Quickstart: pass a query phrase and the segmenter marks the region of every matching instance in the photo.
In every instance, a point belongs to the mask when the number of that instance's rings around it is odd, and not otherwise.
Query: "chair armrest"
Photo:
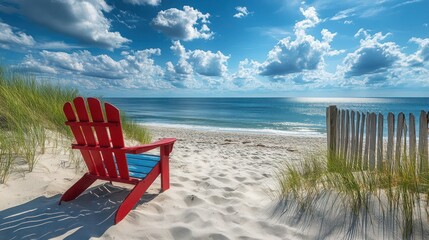
[[[130,147],[123,148],[123,149],[126,153],[135,154],[143,153],[156,148],[166,146],[171,146],[171,150],[172,148],[172,146],[176,140],[175,138],[165,138],[158,141],[148,144],[138,146]]]

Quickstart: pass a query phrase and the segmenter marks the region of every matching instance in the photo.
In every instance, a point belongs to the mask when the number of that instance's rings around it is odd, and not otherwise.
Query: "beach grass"
[[[34,77],[10,71],[4,68],[0,68],[0,183],[4,183],[13,168],[16,158],[23,158],[28,166],[27,170],[32,171],[38,159],[38,155],[45,152],[47,135],[47,131],[58,133],[60,136],[68,138],[72,141],[72,134],[68,127],[64,124],[65,120],[64,114],[62,108],[64,103],[68,101],[72,101],[75,97],[79,96],[79,92],[75,89],[58,86],[52,84]],[[143,143],[147,143],[151,140],[149,132],[141,126],[131,121],[123,115],[123,126],[126,137]]]
[[[353,214],[357,216],[363,212],[367,213],[372,209],[370,205],[375,203],[371,200],[375,199],[385,216],[392,216],[398,223],[401,227],[404,238],[409,238],[413,232],[413,227],[416,219],[421,219],[422,215],[427,214],[427,210],[429,195],[429,179],[427,175],[419,174],[413,161],[409,161],[405,158],[400,162],[404,163],[399,167],[395,169],[384,165],[381,169],[370,170],[364,169],[359,166],[352,166],[348,165],[346,159],[339,157],[330,157],[329,162],[326,156],[322,154],[321,155],[308,157],[299,164],[293,164],[289,163],[279,170],[277,174],[278,190],[278,196],[282,201],[291,198],[298,202],[302,209],[306,211],[311,211],[313,205],[316,201],[323,193],[334,192],[340,196],[341,202]],[[333,209],[337,206],[330,206]]]

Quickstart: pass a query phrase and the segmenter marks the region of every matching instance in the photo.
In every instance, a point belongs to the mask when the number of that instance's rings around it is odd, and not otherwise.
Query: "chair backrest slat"
[[[100,101],[95,98],[89,98],[87,99],[92,119],[94,123],[104,123],[104,119]],[[110,177],[116,178],[118,177],[116,164],[115,164],[112,152],[102,151],[101,153],[104,160],[105,165],[107,172]],[[109,148],[111,146],[106,126],[99,125],[94,127],[100,147],[105,147]]]
[[[110,137],[111,135],[112,144],[114,148],[120,148],[124,147],[124,139],[122,131],[122,127],[121,124],[117,124],[119,125],[109,127]],[[124,179],[128,179],[129,177],[128,165],[126,159],[124,151],[115,153],[116,162],[120,176],[120,178]],[[106,118],[109,123],[117,123],[121,123],[119,111],[116,107],[108,103],[105,103]]]
[[[120,114],[118,109],[109,103],[105,103],[105,118],[103,115],[103,110],[100,101],[95,98],[87,98],[89,111],[83,97],[78,97],[73,100],[74,108],[69,102],[64,105],[64,112],[68,120],[66,123],[71,129],[76,139],[77,143],[74,147],[79,148],[87,165],[90,174],[130,180],[128,165],[124,151],[115,151],[124,148],[124,138],[122,130]]]
[[[89,118],[87,109],[83,98],[82,97],[78,97],[73,100],[78,117],[80,122],[82,123],[89,122]],[[90,151],[91,155],[97,171],[98,175],[102,176],[106,176],[106,172],[102,157],[99,151]],[[93,130],[91,126],[87,126],[83,125],[81,127],[83,133],[86,140],[86,144],[89,146],[96,146],[96,140],[94,136]]]
[[[92,157],[88,150],[80,150],[84,160],[88,168],[89,173],[93,174],[97,173],[95,165],[92,159]],[[72,133],[74,136],[78,145],[86,145],[86,142],[82,132],[81,127],[77,126],[70,126]],[[76,120],[76,116],[71,103],[69,102],[68,102],[64,104],[63,110],[64,112],[68,121],[71,122],[75,122]]]

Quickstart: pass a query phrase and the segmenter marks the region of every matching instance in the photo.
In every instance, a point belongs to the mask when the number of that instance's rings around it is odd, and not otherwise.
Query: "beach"
[[[79,179],[83,172],[77,172],[72,166],[68,166],[70,150],[66,142],[63,149],[47,149],[46,153],[40,156],[33,173],[13,173],[6,184],[0,185],[0,190],[3,194],[0,203],[0,238],[15,236],[19,238],[29,235],[37,239],[53,238],[86,239],[92,237],[96,239],[290,239],[302,238],[306,236],[300,229],[294,229],[280,223],[271,216],[270,208],[275,201],[274,195],[276,167],[287,161],[299,161],[306,153],[323,151],[325,146],[325,138],[319,138],[208,131],[200,131],[187,129],[150,127],[154,140],[165,137],[177,137],[170,163],[171,188],[160,194],[160,180],[154,182],[135,209],[122,221],[117,225],[113,225],[114,212],[128,192],[127,186],[98,182],[76,200],[58,205],[60,195]]]
[[[312,155],[324,154],[326,147],[326,139],[322,137],[275,135],[248,133],[205,131],[175,128],[155,127],[151,126],[150,130],[154,140],[165,137],[177,137],[170,161],[171,188],[160,194],[160,181],[156,180],[133,210],[119,224],[114,225],[114,214],[119,205],[129,192],[129,186],[98,181],[77,199],[58,205],[59,197],[84,173],[69,166],[69,149],[66,142],[56,144],[65,144],[63,149],[59,148],[55,150],[48,148],[45,154],[41,155],[33,172],[29,173],[13,173],[6,184],[0,185],[0,192],[4,193],[0,202],[0,239],[259,239],[396,239],[402,239],[399,231],[393,222],[387,222],[378,215],[353,222],[344,207],[333,203],[332,195],[321,199],[310,215],[302,214],[295,204],[279,203],[276,193],[276,174],[279,168],[286,163],[297,163]],[[425,226],[426,232],[416,232],[416,240],[424,237],[428,230]]]

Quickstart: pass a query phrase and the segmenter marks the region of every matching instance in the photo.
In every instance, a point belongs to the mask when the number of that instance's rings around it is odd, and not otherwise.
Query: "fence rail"
[[[348,165],[365,169],[379,169],[385,166],[393,169],[397,168],[406,163],[414,163],[416,167],[416,171],[428,172],[428,113],[422,110],[420,114],[418,130],[419,130],[418,143],[416,133],[416,120],[414,115],[410,113],[407,120],[404,113],[400,113],[396,116],[392,113],[388,113],[387,119],[380,113],[367,113],[356,111],[339,109],[335,106],[329,106],[326,110],[327,140],[327,145],[329,156],[344,159]],[[387,129],[387,141],[383,140],[384,133],[384,129]],[[384,127],[386,122],[387,128]]]

